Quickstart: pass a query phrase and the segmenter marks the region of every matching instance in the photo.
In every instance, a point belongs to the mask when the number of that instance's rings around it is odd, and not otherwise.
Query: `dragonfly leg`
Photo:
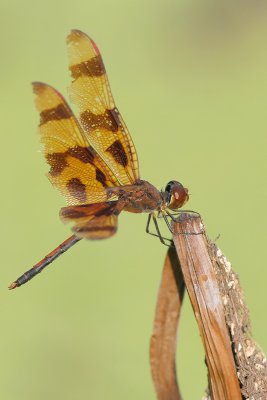
[[[171,225],[169,221],[168,220],[168,216],[173,222],[177,222],[177,216],[188,213],[190,213],[186,219],[189,219],[200,218],[200,214],[194,211],[188,210],[179,210],[174,213],[170,213],[168,210],[164,210],[163,217],[171,233],[174,233],[174,232]],[[205,231],[200,231],[202,232],[175,232],[176,233],[175,234],[194,235],[202,234]]]
[[[151,235],[159,238],[160,242],[165,245],[168,246],[172,246],[172,240],[164,237],[161,235],[160,230],[158,225],[157,220],[154,214],[149,214],[146,227],[146,232]],[[150,228],[151,219],[153,219],[153,220],[155,227],[157,233],[155,233],[151,232],[149,228]],[[166,243],[166,241],[168,242],[170,243]]]
[[[188,213],[189,214],[188,219],[195,218],[199,218],[201,217],[199,213],[191,210],[178,210],[174,212],[170,212],[166,209],[165,208],[165,213],[175,222],[177,222],[177,217],[180,215]]]

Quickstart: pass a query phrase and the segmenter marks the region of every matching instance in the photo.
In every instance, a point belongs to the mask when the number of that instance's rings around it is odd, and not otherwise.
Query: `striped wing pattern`
[[[86,34],[74,29],[67,38],[70,68],[73,81],[70,88],[70,98],[79,109],[80,113],[80,120],[76,119],[72,111],[60,93],[49,85],[38,82],[33,83],[36,107],[40,114],[39,130],[44,154],[47,162],[50,166],[48,176],[53,185],[63,194],[69,206],[62,209],[60,215],[64,222],[70,222],[74,223],[72,230],[77,236],[89,239],[100,239],[112,236],[116,231],[119,211],[116,207],[118,197],[107,195],[107,188],[124,185],[133,185],[139,178],[138,162],[136,151],[129,133],[114,103],[104,65],[100,54],[94,42]]]
[[[69,67],[73,80],[70,89],[70,95],[71,101],[80,109],[80,121],[88,140],[96,151],[106,163],[121,185],[133,184],[139,177],[137,154],[132,140],[124,122],[115,105],[102,58],[98,49],[94,42],[85,34],[77,30],[72,30],[67,39],[69,59]]]
[[[117,202],[115,201],[111,201],[109,202],[92,204],[86,205],[65,207],[61,209],[60,214],[62,221],[66,223],[70,222],[74,225],[72,229],[76,236],[83,238],[94,240],[95,239],[104,239],[113,236],[117,230],[117,224],[119,211],[116,210]]]
[[[50,166],[50,170],[48,176],[53,185],[65,196],[68,204],[85,204],[107,200],[106,187],[110,187],[118,184],[114,176],[110,173],[106,165],[88,142],[81,129],[71,110],[62,96],[52,87],[43,83],[35,82],[33,88],[35,95],[35,103],[40,115],[40,121],[39,130],[45,158]]]

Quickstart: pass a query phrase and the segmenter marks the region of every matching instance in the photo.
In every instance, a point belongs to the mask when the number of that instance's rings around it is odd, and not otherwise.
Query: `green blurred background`
[[[240,276],[251,315],[254,336],[263,349],[267,349],[266,320],[266,213],[267,51],[267,7],[265,2],[256,0],[216,1],[163,0],[63,1],[23,1],[2,0],[0,8],[1,86],[1,210],[1,276],[0,397],[7,400],[88,399],[155,399],[149,366],[148,350],[156,299],[166,248],[156,239],[145,234],[146,215],[121,214],[118,234],[112,239],[101,242],[81,242],[40,276],[26,286],[11,292],[7,290],[8,284],[70,235],[69,228],[59,222],[58,211],[65,201],[51,186],[44,174],[48,169],[41,155],[37,132],[38,116],[34,109],[30,81],[39,80],[52,84],[65,94],[69,81],[65,43],[65,37],[71,28],[77,28],[91,35],[101,49],[116,102],[132,134],[139,156],[141,176],[160,188],[172,179],[178,179],[190,188],[191,198],[189,207],[200,212],[205,222],[208,234],[213,239],[220,233],[218,244]],[[187,298],[183,313],[179,336],[178,363],[179,379],[185,399],[200,399],[206,385],[206,374],[202,347],[189,303]]]

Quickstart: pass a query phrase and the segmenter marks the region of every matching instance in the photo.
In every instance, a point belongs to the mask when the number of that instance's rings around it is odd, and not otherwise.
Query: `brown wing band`
[[[97,77],[101,76],[106,73],[105,72],[105,68],[102,59],[100,55],[98,55],[88,60],[87,60],[75,65],[71,65],[69,68],[71,72],[72,78],[76,79],[82,76],[88,76]]]

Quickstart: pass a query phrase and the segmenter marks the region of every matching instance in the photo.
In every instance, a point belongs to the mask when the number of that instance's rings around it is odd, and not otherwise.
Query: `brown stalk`
[[[205,351],[209,385],[209,394],[205,397],[212,400],[267,399],[267,371],[266,358],[251,338],[248,314],[238,280],[229,263],[218,248],[212,243],[207,238],[200,218],[196,218],[189,214],[182,214],[177,222],[173,224],[174,232],[173,238],[176,251],[169,249],[165,262],[157,306],[150,352],[152,374],[158,400],[178,400],[182,399],[176,379],[175,368],[175,358],[177,329],[183,296],[184,281],[186,286],[197,322]]]
[[[152,375],[158,399],[178,400],[182,399],[177,382],[176,375],[175,355],[176,351],[176,334],[179,317],[183,299],[185,286],[176,252],[174,248],[170,247],[166,256],[162,274],[162,278],[158,296],[157,308],[154,323],[153,331],[150,344],[150,362]]]
[[[241,394],[232,352],[230,339],[225,320],[223,305],[215,273],[208,249],[208,242],[206,236],[202,233],[203,227],[200,219],[191,219],[187,216],[174,225],[174,241],[186,285],[204,347],[206,356],[206,361],[209,373],[209,386],[211,398],[215,400],[226,400],[241,399]],[[179,234],[184,231],[186,234]]]

